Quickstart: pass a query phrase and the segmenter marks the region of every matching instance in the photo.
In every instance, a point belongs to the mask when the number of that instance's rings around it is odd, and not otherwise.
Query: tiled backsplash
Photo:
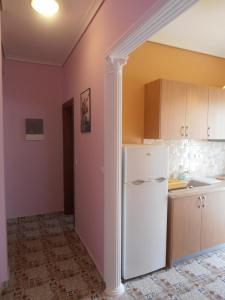
[[[147,144],[164,144],[169,146],[169,172],[171,177],[177,178],[182,172],[188,171],[191,176],[213,176],[223,174],[225,174],[225,142],[216,142],[196,140],[145,140],[144,143]]]

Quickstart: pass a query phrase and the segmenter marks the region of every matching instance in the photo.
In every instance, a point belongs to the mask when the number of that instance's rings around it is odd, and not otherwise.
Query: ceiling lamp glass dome
[[[58,3],[54,0],[32,0],[31,3],[32,8],[38,12],[39,13],[45,16],[49,17],[54,15],[58,12],[59,8],[59,7]]]

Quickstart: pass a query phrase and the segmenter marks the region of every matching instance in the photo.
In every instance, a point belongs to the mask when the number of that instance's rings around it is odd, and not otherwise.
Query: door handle
[[[210,127],[208,127],[207,130],[207,136],[210,137]]]
[[[202,197],[202,206],[204,209],[205,205],[206,197],[204,194]]]
[[[134,185],[140,185],[144,183],[146,181],[142,180],[136,180],[131,183]]]
[[[201,208],[202,204],[202,196],[199,196],[198,198],[199,202],[197,206],[199,208]]]
[[[160,183],[166,180],[168,180],[164,177],[160,177],[158,178],[157,178],[154,180]]]
[[[184,135],[184,126],[181,126],[180,133],[183,138]]]
[[[187,126],[185,126],[185,137],[188,137],[188,131],[189,127]]]

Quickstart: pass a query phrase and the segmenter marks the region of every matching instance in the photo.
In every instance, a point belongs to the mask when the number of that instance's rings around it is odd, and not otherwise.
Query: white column
[[[107,295],[114,296],[122,294],[124,291],[124,287],[121,282],[121,170],[122,128],[122,71],[123,65],[127,63],[127,58],[115,58],[107,57],[107,64],[105,72],[104,123],[104,206],[104,279],[106,284],[106,288],[105,292]]]
[[[124,35],[108,53],[107,62],[105,71],[104,120],[104,214],[104,278],[106,285],[106,294],[111,295],[118,295],[123,293],[124,288],[121,282],[121,150],[122,140],[121,136],[122,130],[122,66],[126,64],[128,55],[145,41],[171,21],[199,0],[156,0],[153,5],[149,7],[144,14],[132,28]]]

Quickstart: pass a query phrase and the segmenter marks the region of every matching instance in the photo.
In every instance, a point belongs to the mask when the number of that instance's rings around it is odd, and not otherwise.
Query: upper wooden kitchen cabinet
[[[208,87],[201,86],[192,84],[191,86],[191,84],[187,86],[187,100],[185,130],[185,135],[187,138],[198,139],[207,139],[208,137],[208,93],[209,95]]]
[[[179,139],[180,138],[194,138],[207,139],[207,125],[208,103],[208,88],[184,83],[160,79],[146,85],[145,96],[145,130],[144,134],[145,138]]]
[[[187,92],[187,88],[185,84],[179,83],[173,81],[163,80],[157,80],[146,85],[145,96],[145,130],[144,134],[145,138],[154,138],[173,139],[177,139],[185,136],[185,118],[186,110]]]
[[[225,92],[224,90],[220,88],[210,87],[209,90],[209,99],[208,120],[208,138],[210,139],[214,139],[218,140],[221,139],[225,139]]]

